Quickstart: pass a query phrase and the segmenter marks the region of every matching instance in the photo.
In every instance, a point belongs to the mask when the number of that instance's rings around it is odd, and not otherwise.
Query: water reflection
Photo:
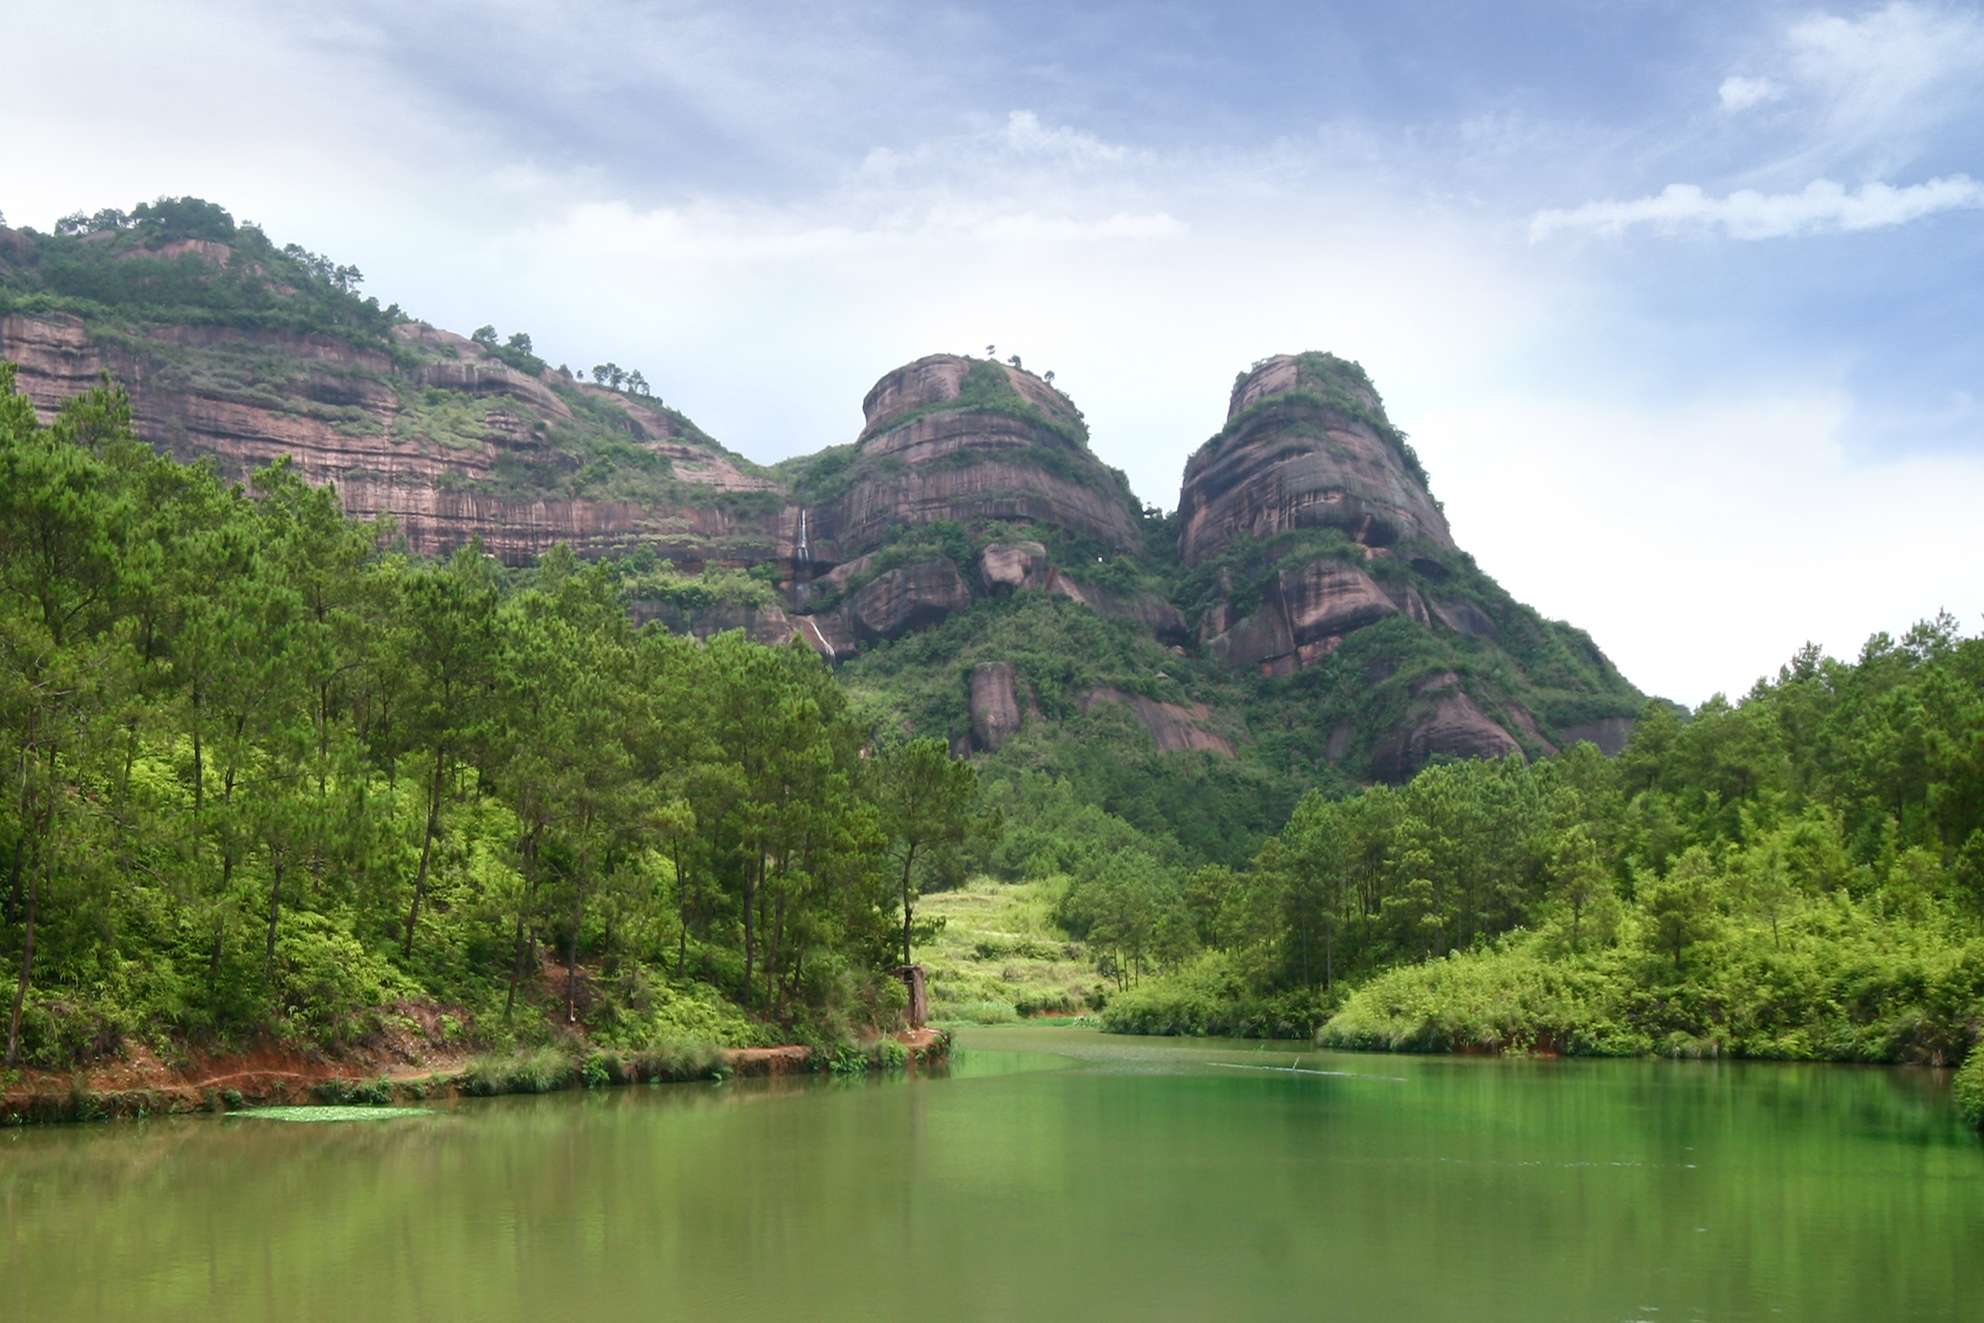
[[[543,1319],[597,1312],[643,1318],[952,1319],[1838,1319],[1975,1317],[1984,1270],[1984,1153],[1952,1120],[1944,1093],[1920,1072],[1744,1063],[1540,1062],[1322,1054],[1301,1045],[1120,1039],[1072,1029],[970,1031],[947,1073],[886,1081],[753,1081],[460,1102],[387,1124],[275,1125],[206,1117],[0,1133],[0,1319]]]

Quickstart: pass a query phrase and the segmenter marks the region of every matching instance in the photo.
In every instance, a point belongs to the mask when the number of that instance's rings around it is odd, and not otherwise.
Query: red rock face
[[[1494,758],[1521,751],[1515,739],[1481,709],[1475,699],[1460,687],[1459,677],[1448,671],[1415,685],[1417,713],[1380,744],[1373,757],[1373,771],[1381,779],[1395,783],[1405,781],[1437,753],[1464,758]]]
[[[978,363],[979,371],[996,368],[1012,391],[1014,410],[966,409],[921,413],[957,401],[975,365],[957,356],[937,355],[900,368],[882,378],[865,399],[857,478],[842,495],[808,510],[810,560],[827,563],[851,559],[879,545],[894,528],[940,520],[1038,522],[1091,538],[1112,549],[1126,551],[1140,546],[1136,509],[1115,478],[1093,455],[1052,426],[1076,427],[1079,417],[1071,404],[1037,377],[1006,366]]]
[[[1288,528],[1334,527],[1373,547],[1418,540],[1449,548],[1454,546],[1445,520],[1426,489],[1372,425],[1339,407],[1321,405],[1305,395],[1296,359],[1283,355],[1257,368],[1236,386],[1229,408],[1229,429],[1188,462],[1180,495],[1181,553],[1188,566],[1212,558],[1243,533],[1265,538]],[[1349,403],[1382,420],[1375,394],[1352,391]]]
[[[846,614],[859,638],[892,639],[939,622],[948,615],[969,608],[972,594],[952,561],[937,560],[904,567],[880,575],[856,592],[847,605]]]
[[[990,544],[981,552],[979,564],[981,586],[987,594],[1002,595],[1025,588],[1044,588],[1052,571],[1044,545],[1036,542],[1027,541],[1014,544]]]
[[[995,752],[1022,725],[1022,714],[1017,695],[1017,670],[1011,662],[986,662],[975,665],[971,677],[970,717],[974,746],[982,751]]]
[[[1208,646],[1213,653],[1239,665],[1262,665],[1288,660],[1288,670],[1308,664],[1330,651],[1342,636],[1400,611],[1400,606],[1364,571],[1327,559],[1276,573],[1258,608],[1248,618],[1228,625],[1231,607],[1208,613],[1208,623],[1222,623],[1224,629],[1210,638]]]
[[[575,422],[571,408],[549,386],[489,357],[473,342],[418,324],[397,328],[408,347],[460,356],[407,369],[382,352],[361,350],[332,337],[169,326],[142,340],[100,340],[74,315],[54,313],[0,320],[0,357],[20,363],[17,385],[46,421],[65,399],[95,385],[105,368],[130,392],[137,430],[154,446],[184,460],[213,456],[226,476],[239,480],[286,456],[312,484],[336,484],[348,512],[361,518],[393,517],[417,553],[445,553],[479,535],[492,552],[509,562],[525,562],[562,541],[587,555],[649,543],[665,555],[697,564],[715,554],[730,560],[772,559],[784,550],[777,515],[737,515],[712,502],[653,505],[564,495],[514,501],[476,490],[505,464],[553,461],[547,429]],[[712,492],[777,491],[774,481],[741,470],[721,452],[683,437],[670,416],[614,393],[583,386],[618,414],[626,437],[669,463],[676,480]],[[420,408],[440,405],[461,425],[446,437],[409,425]]]
[[[1624,749],[1632,734],[1637,721],[1630,717],[1614,717],[1593,722],[1564,727],[1560,729],[1566,748],[1582,742],[1592,743],[1608,756],[1617,756]]]

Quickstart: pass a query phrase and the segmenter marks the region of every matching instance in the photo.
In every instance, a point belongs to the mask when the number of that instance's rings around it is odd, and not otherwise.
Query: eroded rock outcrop
[[[1038,542],[1022,541],[1011,545],[996,543],[987,545],[979,555],[980,584],[988,595],[1003,595],[1025,588],[1046,589],[1052,570],[1045,547]]]
[[[1373,755],[1373,772],[1383,781],[1405,781],[1436,754],[1462,758],[1497,758],[1521,750],[1516,740],[1484,712],[1453,672],[1445,672],[1423,680],[1414,687],[1416,713],[1380,743]]]
[[[1155,638],[1168,646],[1181,646],[1190,639],[1191,630],[1183,613],[1168,601],[1147,592],[1121,593],[1079,580],[1056,569],[1050,569],[1044,585],[1045,589],[1086,605],[1099,614],[1134,619],[1150,630]]]
[[[969,608],[972,598],[964,579],[951,560],[940,559],[892,570],[877,576],[851,596],[845,611],[859,638],[890,639],[936,624],[949,615]]]
[[[1137,514],[1124,483],[1088,451],[1080,416],[1068,400],[1032,374],[993,362],[936,354],[883,376],[863,402],[866,422],[844,489],[815,504],[803,483],[797,495],[808,513],[810,558],[830,563],[853,558],[877,546],[893,529],[941,520],[1036,522],[1059,528],[1119,551],[1138,546]]]
[[[224,475],[239,480],[285,456],[315,485],[336,484],[347,511],[361,518],[392,516],[416,552],[440,555],[479,536],[500,559],[523,563],[562,541],[586,555],[646,545],[685,563],[770,561],[785,551],[775,510],[724,502],[722,496],[777,492],[778,485],[690,432],[669,412],[600,388],[565,381],[560,391],[488,355],[481,344],[418,323],[395,326],[394,337],[421,361],[405,367],[391,354],[326,335],[202,326],[160,326],[142,334],[100,338],[74,313],[0,319],[0,357],[20,363],[17,385],[45,420],[69,397],[94,386],[105,369],[130,392],[137,431],[154,446],[186,461],[213,456]],[[606,498],[571,493],[590,436],[638,444],[659,474],[652,499]]]
[[[731,604],[689,610],[637,598],[629,603],[630,614],[637,625],[657,620],[670,631],[705,639],[733,630],[742,630],[753,640],[767,646],[779,646],[802,634],[800,626],[780,607]]]
[[[1231,621],[1231,608],[1223,605],[1205,618],[1207,624],[1222,626],[1208,641],[1210,651],[1238,665],[1269,665],[1286,660],[1291,669],[1328,653],[1349,633],[1400,611],[1399,605],[1363,570],[1337,562],[1320,561],[1277,571],[1256,610],[1243,620]]]
[[[996,752],[1009,737],[1021,728],[1023,718],[1017,692],[1018,680],[1016,667],[1010,662],[982,662],[973,667],[970,683],[970,717],[972,736],[976,748],[989,752]]]
[[[1204,704],[1195,703],[1188,707],[1102,686],[1091,691],[1082,698],[1082,710],[1089,711],[1098,703],[1117,703],[1128,707],[1150,734],[1160,752],[1201,751],[1232,757],[1236,751],[1231,741],[1210,728],[1207,723],[1211,714]]]
[[[1623,751],[1631,737],[1636,721],[1633,717],[1620,716],[1565,726],[1559,729],[1566,748],[1582,742],[1592,743],[1608,756],[1616,756]]]
[[[1381,402],[1360,369],[1328,355],[1308,354],[1271,358],[1238,380],[1230,401],[1227,427],[1188,461],[1180,497],[1181,553],[1188,566],[1216,555],[1241,534],[1264,538],[1293,527],[1335,528],[1372,548],[1416,541],[1451,548],[1451,535],[1403,441],[1385,418]]]

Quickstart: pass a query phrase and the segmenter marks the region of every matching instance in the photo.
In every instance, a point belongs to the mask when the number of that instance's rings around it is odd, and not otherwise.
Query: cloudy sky
[[[1645,0],[1341,3],[728,3],[139,0],[3,1],[11,55],[0,89],[0,210],[14,226],[167,194],[198,194],[367,273],[367,290],[441,326],[528,331],[551,361],[631,365],[730,447],[765,462],[854,437],[862,394],[882,371],[928,352],[997,349],[1056,375],[1088,416],[1096,448],[1150,504],[1174,507],[1183,457],[1220,425],[1234,372],[1271,353],[1325,348],[1364,363],[1423,457],[1461,543],[1522,599],[1587,628],[1640,686],[1688,702],[1746,687],[1809,638],[1839,654],[1945,607],[1976,632],[1984,590],[1984,13],[1975,5],[1806,6]]]

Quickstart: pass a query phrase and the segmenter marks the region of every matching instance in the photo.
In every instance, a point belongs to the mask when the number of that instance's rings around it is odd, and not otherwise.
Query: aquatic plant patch
[[[432,1109],[416,1107],[394,1107],[351,1105],[295,1105],[254,1108],[229,1114],[236,1117],[292,1122],[321,1123],[387,1120],[413,1116],[433,1114]]]

